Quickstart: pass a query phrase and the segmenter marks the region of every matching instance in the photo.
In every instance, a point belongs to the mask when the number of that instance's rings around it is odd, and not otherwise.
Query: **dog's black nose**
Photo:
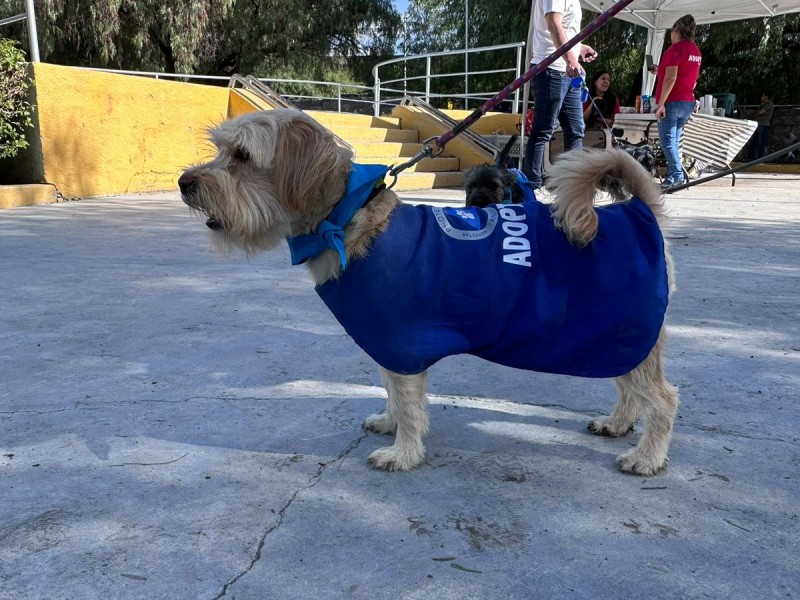
[[[185,171],[180,177],[178,181],[178,184],[181,192],[184,194],[188,193],[194,185],[196,181],[195,176]]]

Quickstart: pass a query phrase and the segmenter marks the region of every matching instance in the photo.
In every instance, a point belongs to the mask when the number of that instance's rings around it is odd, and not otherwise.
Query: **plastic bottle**
[[[642,99],[641,95],[636,97],[635,106],[635,112],[637,113],[641,113],[642,111]]]

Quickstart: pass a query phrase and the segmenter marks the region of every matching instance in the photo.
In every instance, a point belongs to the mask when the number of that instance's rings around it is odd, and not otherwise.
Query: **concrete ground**
[[[301,267],[291,267],[286,247],[269,255],[223,259],[209,251],[204,227],[173,193],[97,199],[0,211],[0,374],[0,599],[426,599],[788,599],[800,597],[800,178],[760,174],[710,183],[667,197],[679,287],[668,316],[667,375],[680,388],[682,400],[667,472],[650,479],[618,473],[613,458],[639,438],[607,439],[587,434],[586,421],[610,410],[616,398],[612,383],[515,371],[465,356],[449,358],[430,370],[431,427],[425,464],[411,473],[385,473],[368,468],[367,455],[390,439],[361,430],[361,421],[385,404],[378,371],[327,312]],[[463,193],[404,193],[404,198],[459,202]]]

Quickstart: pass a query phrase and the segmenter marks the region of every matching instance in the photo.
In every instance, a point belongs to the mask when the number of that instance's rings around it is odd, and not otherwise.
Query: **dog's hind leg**
[[[665,379],[662,360],[665,331],[662,327],[659,340],[646,359],[631,372],[615,379],[620,393],[620,400],[610,419],[617,429],[634,424],[630,420],[637,409],[644,419],[644,424],[642,436],[638,444],[617,457],[617,464],[622,471],[640,475],[653,475],[664,469],[668,462],[668,450],[679,402],[678,390]],[[615,415],[619,420],[614,421]]]
[[[428,421],[426,387],[426,372],[415,375],[401,375],[382,368],[381,373],[388,394],[387,409],[384,414],[370,416],[364,424],[366,428],[383,433],[388,433],[394,430],[396,435],[394,445],[375,450],[369,457],[369,464],[376,468],[388,470],[410,470],[419,465],[424,459],[424,447],[422,439],[428,430]]]

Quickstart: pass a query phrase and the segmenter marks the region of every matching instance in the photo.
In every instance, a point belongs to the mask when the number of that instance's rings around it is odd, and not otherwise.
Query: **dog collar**
[[[293,265],[301,264],[318,255],[328,248],[335,250],[339,256],[342,270],[346,267],[347,262],[344,244],[344,227],[349,223],[356,211],[363,207],[369,200],[385,187],[383,179],[389,167],[382,165],[362,165],[353,163],[345,193],[327,218],[321,222],[316,232],[287,238]]]

